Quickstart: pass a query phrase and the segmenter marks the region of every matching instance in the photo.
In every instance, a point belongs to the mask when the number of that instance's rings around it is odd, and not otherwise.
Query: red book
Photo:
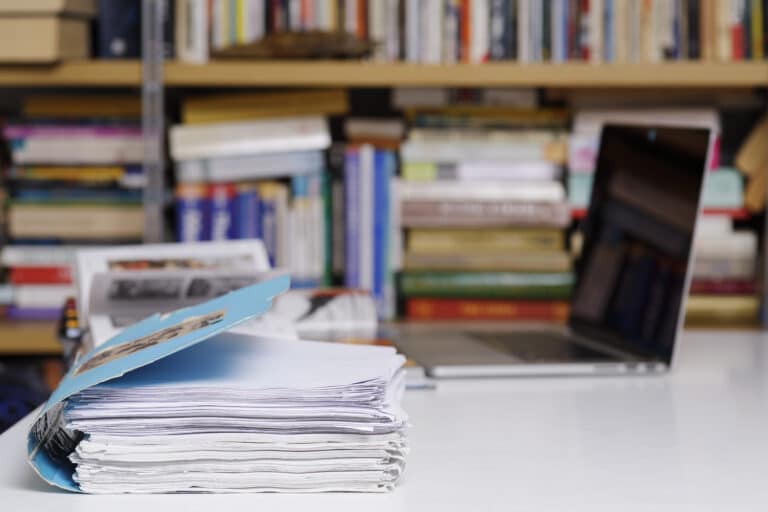
[[[581,58],[587,62],[590,58],[590,39],[589,32],[590,10],[590,0],[581,0],[580,5],[580,24],[579,29],[580,35],[579,42],[581,50]]]
[[[709,295],[751,295],[757,293],[757,287],[755,282],[751,280],[720,280],[694,279],[691,284],[690,294]]]
[[[745,55],[744,40],[744,26],[741,20],[739,22],[731,24],[730,31],[731,38],[732,58],[734,60],[743,60]]]
[[[367,0],[357,0],[357,37],[360,39],[366,39],[368,36],[368,23]]]
[[[465,62],[469,62],[470,32],[471,28],[470,11],[470,0],[461,0],[459,12],[459,23],[460,45],[460,51],[461,61]]]
[[[71,268],[67,266],[54,266],[36,267],[32,266],[28,267],[20,266],[10,268],[10,282],[13,284],[72,284],[72,275]]]
[[[411,298],[406,301],[406,316],[410,320],[512,320],[564,322],[568,318],[569,304],[565,301],[531,301],[509,300],[476,300],[454,299]]]

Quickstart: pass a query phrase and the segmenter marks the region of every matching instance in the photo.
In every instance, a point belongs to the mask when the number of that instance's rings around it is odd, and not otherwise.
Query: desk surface
[[[555,510],[582,511],[652,511],[767,510],[768,494],[768,336],[758,332],[693,332],[685,334],[677,367],[670,375],[652,377],[538,378],[473,381],[441,381],[437,391],[408,391],[404,404],[414,425],[410,432],[412,448],[403,484],[393,493],[382,495],[329,494],[325,495],[217,495],[92,496],[61,493],[46,486],[25,463],[24,440],[29,418],[0,437],[0,510],[26,510],[140,512],[247,510],[366,512],[401,510],[470,511]]]

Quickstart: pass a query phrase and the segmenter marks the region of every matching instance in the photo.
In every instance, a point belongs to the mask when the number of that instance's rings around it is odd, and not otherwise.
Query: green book
[[[574,281],[573,274],[569,272],[557,273],[480,272],[422,272],[406,271],[401,274],[401,293],[408,297],[485,298],[510,299],[560,300],[569,298]]]

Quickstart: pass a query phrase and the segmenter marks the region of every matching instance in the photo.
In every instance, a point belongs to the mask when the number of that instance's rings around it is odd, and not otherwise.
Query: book
[[[455,253],[472,254],[483,254],[500,253],[513,254],[524,252],[564,251],[564,236],[562,231],[557,229],[430,229],[417,228],[408,231],[406,249],[412,254],[451,254]]]
[[[21,115],[26,119],[63,119],[80,120],[88,118],[99,119],[110,119],[121,118],[139,120],[141,116],[141,99],[134,95],[120,95],[112,93],[86,96],[73,94],[34,94],[26,95],[22,98]]]
[[[310,90],[249,93],[234,93],[185,97],[181,103],[181,116],[183,124],[188,125],[289,117],[317,115],[338,115],[347,113],[349,109],[349,99],[346,89],[320,89]]]
[[[478,182],[456,183],[444,181],[425,182],[409,181],[402,181],[399,192],[401,201],[405,203],[409,202],[426,201],[447,202],[476,201],[545,202],[556,202],[565,200],[565,190],[561,183],[554,181],[525,181],[512,185],[502,182]]]
[[[757,293],[757,285],[754,280],[746,279],[704,279],[698,278],[691,281],[690,294],[695,295],[752,295]]]
[[[568,205],[563,202],[515,202],[502,200],[494,201],[469,201],[454,200],[450,201],[401,201],[401,222],[404,227],[494,227],[505,226],[528,227],[564,227],[570,223],[570,213]]]
[[[573,282],[573,275],[569,273],[525,273],[503,272],[428,272],[404,271],[401,275],[401,292],[406,297],[476,298],[481,299],[511,299],[564,300],[569,298]]]
[[[39,239],[52,238],[56,239],[95,240],[101,239],[116,240],[136,240],[142,237],[144,225],[144,208],[132,206],[103,206],[99,205],[87,206],[70,205],[12,204],[8,213],[9,236],[16,238]]]
[[[19,308],[36,308],[40,309],[55,308],[61,308],[67,298],[75,295],[75,289],[71,284],[26,284],[14,286],[13,290],[14,298],[13,305]]]
[[[298,117],[290,118],[195,125],[174,125],[170,131],[170,150],[173,160],[189,160],[273,153],[327,149],[330,145],[330,135],[326,121],[320,117]]]
[[[81,248],[76,246],[26,245],[5,245],[0,252],[0,264],[5,267],[54,267],[69,266],[75,263],[75,254]]]
[[[84,18],[68,18],[42,15],[34,16],[28,14],[0,17],[0,62],[12,64],[49,64],[68,59],[85,59],[89,56],[90,44],[90,33],[88,20]]]
[[[175,163],[174,169],[177,181],[182,183],[215,182],[228,182],[274,178],[302,174],[313,174],[322,172],[325,168],[325,160],[323,151],[295,151],[279,153],[268,153],[230,157],[219,157],[207,159],[182,160]]]
[[[756,322],[759,310],[759,301],[757,296],[751,295],[691,295],[686,302],[686,320],[712,323],[727,322]]]
[[[479,161],[467,161],[443,163],[439,162],[407,162],[402,166],[401,175],[407,181],[493,181],[497,182],[516,181],[551,181],[556,180],[560,177],[561,169],[557,164],[541,160],[529,161],[514,161],[510,162],[478,160]]]
[[[64,15],[82,17],[91,17],[97,13],[97,9],[96,0],[38,0],[31,2],[24,0],[5,0],[0,6],[0,15],[4,16],[9,15],[29,14],[40,15]]]
[[[30,124],[7,124],[3,129],[3,135],[11,142],[11,152],[14,164],[59,165],[116,165],[137,164],[143,162],[143,142],[140,127],[135,124],[96,124],[78,123],[72,124],[32,123]]]
[[[62,266],[14,266],[10,268],[9,277],[9,282],[15,285],[32,284],[68,284],[72,283],[72,269],[70,265],[64,265]]]
[[[553,272],[566,272],[571,270],[571,258],[566,252],[558,251],[534,252],[535,251],[490,253],[468,253],[464,251],[455,251],[443,254],[427,253],[414,253],[407,250],[404,255],[403,267],[405,270],[466,271]]]
[[[420,321],[452,320],[461,321],[475,320],[480,321],[508,321],[513,320],[559,322],[567,320],[569,309],[568,301],[536,301],[514,300],[475,300],[453,299],[417,298],[406,299],[406,316],[409,320]]]

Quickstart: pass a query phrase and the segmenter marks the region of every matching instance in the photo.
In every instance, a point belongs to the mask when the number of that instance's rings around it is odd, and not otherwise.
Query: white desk
[[[29,418],[0,437],[0,510],[94,511],[103,512],[234,511],[369,512],[398,510],[471,511],[555,510],[580,511],[768,511],[768,337],[756,332],[688,332],[682,342],[678,368],[670,375],[659,377],[601,378],[563,378],[440,382],[439,390],[407,392],[405,404],[414,425],[410,433],[412,448],[403,484],[394,493],[382,495],[209,495],[91,496],[59,493],[40,481],[25,462],[25,437]]]

